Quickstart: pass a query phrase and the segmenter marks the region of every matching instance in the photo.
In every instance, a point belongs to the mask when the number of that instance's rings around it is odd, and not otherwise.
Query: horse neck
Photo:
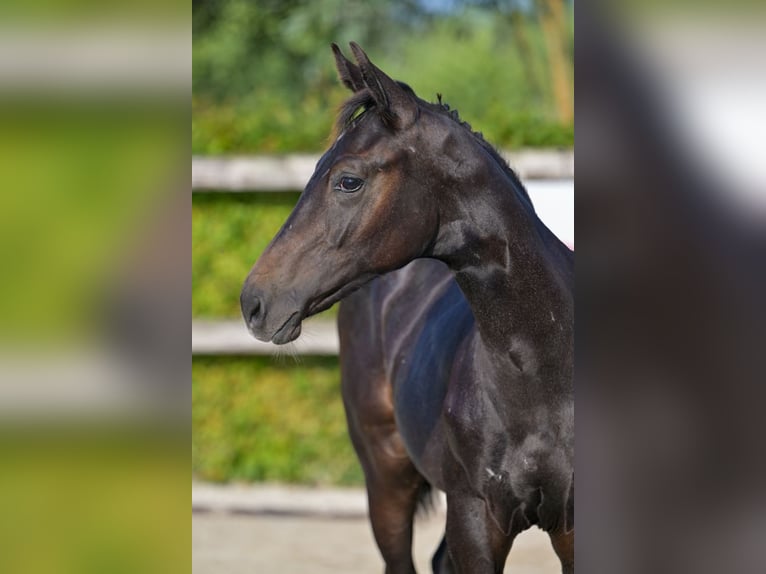
[[[573,329],[572,254],[537,217],[531,205],[510,176],[485,154],[486,169],[477,171],[481,176],[452,182],[450,196],[443,198],[440,207],[440,225],[433,255],[451,268],[474,313],[481,344],[498,363],[498,368],[507,368],[508,358],[520,371],[540,373],[545,369],[557,371],[555,377],[570,376],[561,372],[562,362],[571,364]]]

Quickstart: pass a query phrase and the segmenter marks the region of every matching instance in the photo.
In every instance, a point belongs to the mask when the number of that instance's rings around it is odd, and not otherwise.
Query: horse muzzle
[[[241,292],[240,301],[242,314],[249,331],[256,338],[264,342],[272,342],[276,344],[284,344],[294,340],[301,334],[301,325],[303,317],[299,311],[286,311],[280,312],[277,305],[269,304],[268,297],[262,292],[246,283]]]

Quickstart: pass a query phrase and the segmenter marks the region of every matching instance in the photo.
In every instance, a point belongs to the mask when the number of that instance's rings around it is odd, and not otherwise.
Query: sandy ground
[[[305,574],[382,573],[383,567],[367,519],[361,517],[333,518],[314,516],[303,517],[213,512],[194,512],[192,521],[193,569],[194,574]],[[517,537],[505,570],[517,574],[552,574],[560,572],[560,565],[550,546],[547,535],[534,528]],[[416,524],[414,551],[418,572],[430,572],[430,557],[442,536],[444,521],[443,512],[420,520]]]

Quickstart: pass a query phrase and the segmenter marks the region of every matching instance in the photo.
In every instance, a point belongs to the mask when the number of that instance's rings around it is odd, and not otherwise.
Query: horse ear
[[[336,62],[336,66],[340,80],[350,90],[355,93],[361,90],[365,87],[360,70],[357,66],[346,58],[341,51],[337,44],[332,43],[332,48]]]
[[[384,117],[392,118],[395,127],[402,128],[409,126],[414,122],[417,116],[417,104],[402,86],[383,72],[372,63],[362,49],[355,42],[351,42],[350,46],[358,65],[364,85],[369,89],[376,103]]]

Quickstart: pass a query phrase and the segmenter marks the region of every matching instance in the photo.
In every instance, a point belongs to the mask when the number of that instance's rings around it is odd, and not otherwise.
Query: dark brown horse
[[[373,531],[389,572],[414,572],[411,550],[413,514],[429,484],[447,493],[447,534],[433,560],[434,571],[471,573],[501,572],[515,535],[535,524],[548,532],[566,573],[574,571],[573,254],[539,219],[522,184],[496,151],[445,105],[427,103],[373,65],[357,44],[350,44],[358,65],[349,61],[333,46],[341,81],[355,93],[341,110],[335,142],[320,160],[295,209],[251,271],[241,293],[242,312],[251,332],[261,340],[285,343],[299,336],[302,320],[344,298],[339,317],[343,394],[350,433],[365,473]]]

